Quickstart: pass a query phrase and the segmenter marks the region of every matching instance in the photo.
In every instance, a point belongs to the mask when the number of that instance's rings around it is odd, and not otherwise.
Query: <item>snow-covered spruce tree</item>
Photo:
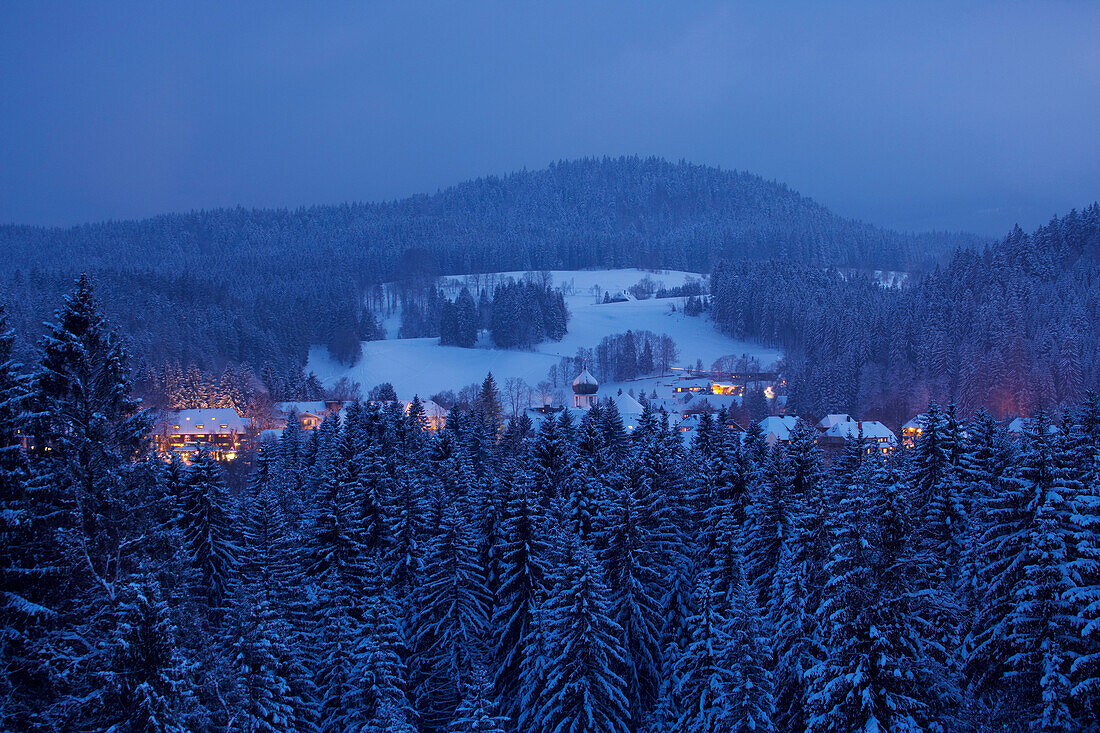
[[[608,521],[603,540],[604,563],[610,588],[610,616],[622,630],[621,640],[626,666],[615,671],[626,681],[630,705],[630,716],[633,721],[642,721],[656,702],[660,679],[660,663],[658,601],[660,590],[660,576],[655,568],[656,544],[653,531],[641,526],[637,498],[630,483],[620,489],[618,500],[608,507]]]
[[[425,517],[427,511],[421,476],[415,470],[399,467],[395,479],[395,492],[391,507],[393,542],[386,565],[389,571],[398,601],[407,606],[422,579],[424,549],[422,545]]]
[[[547,511],[553,503],[562,495],[568,469],[572,461],[571,457],[572,447],[556,419],[547,419],[542,422],[533,447],[533,476],[543,510]],[[562,411],[563,416],[569,411]]]
[[[396,483],[387,466],[380,446],[371,439],[362,456],[362,468],[359,480],[360,488],[360,516],[362,524],[362,539],[364,552],[375,557],[383,564],[388,557],[394,543],[393,530],[394,519],[392,509],[394,504]]]
[[[622,631],[609,616],[608,590],[601,576],[600,568],[588,547],[574,539],[571,562],[555,570],[559,575],[549,604],[546,634],[546,675],[538,710],[528,727],[537,730],[583,733],[624,733],[631,729],[626,683],[616,670],[624,667],[626,662],[620,640]]]
[[[385,583],[385,579],[376,560],[369,557],[365,566],[367,582],[364,592],[366,603],[363,632],[358,642],[357,657],[361,660],[360,685],[363,690],[363,704],[368,722],[363,730],[367,733],[412,733],[415,729],[416,714],[408,700],[408,675],[401,653],[406,647],[401,631],[399,607]]]
[[[226,651],[230,657],[233,685],[229,695],[233,712],[231,717],[233,729],[250,733],[310,730],[312,726],[312,700],[303,700],[299,695],[304,686],[305,670],[296,657],[298,650],[292,645],[295,639],[289,624],[257,583],[240,583],[236,590],[229,616],[227,634],[229,642]]]
[[[294,623],[301,618],[301,604],[294,587],[299,561],[277,493],[276,481],[269,471],[274,460],[270,446],[263,446],[257,456],[257,466],[252,476],[241,514],[242,536],[238,581],[231,607],[227,653],[232,658],[234,687],[233,694],[235,728],[244,731],[286,731],[309,730],[315,723],[315,690],[303,661],[309,640]]]
[[[627,444],[627,436],[622,417],[614,401],[609,397],[603,400],[602,408],[599,414],[599,426],[607,453],[607,457],[610,461],[617,462],[624,456]]]
[[[791,501],[791,539],[785,545],[779,562],[769,615],[773,629],[772,648],[775,659],[774,685],[776,706],[775,721],[778,730],[804,730],[806,725],[806,701],[809,671],[825,657],[824,635],[826,628],[818,611],[827,578],[825,571],[829,549],[829,501],[821,466],[821,456],[810,427],[800,422],[792,432],[789,453],[793,467]]]
[[[278,493],[289,525],[296,531],[302,531],[306,525],[305,508],[305,474],[302,460],[303,448],[303,439],[301,427],[296,414],[291,414],[278,444],[274,473],[278,482]]]
[[[820,615],[830,621],[824,644],[828,655],[810,671],[810,682],[808,731],[916,731],[936,729],[931,706],[942,685],[936,683],[936,676],[944,677],[945,670],[929,657],[928,640],[934,638],[920,601],[909,592],[910,575],[905,544],[911,534],[905,526],[899,486],[883,476],[873,460],[865,460],[850,479],[839,504]]]
[[[88,653],[104,642],[118,622],[119,594],[140,561],[142,521],[155,472],[147,470],[149,425],[131,395],[126,355],[119,337],[110,330],[95,301],[88,277],[82,276],[39,343],[40,356],[33,378],[33,400],[36,417],[36,508],[47,521],[42,527],[43,579],[56,589],[40,605],[53,611],[49,633],[50,667],[64,682],[44,704],[55,706],[54,725],[72,728],[99,727],[96,690],[104,656]],[[57,554],[48,549],[56,539]]]
[[[750,581],[759,607],[768,608],[779,560],[790,537],[791,525],[790,506],[793,475],[793,466],[785,448],[776,447],[772,451],[752,494],[749,510],[749,522],[748,543],[745,556]]]
[[[944,413],[932,402],[925,416],[921,434],[910,456],[906,479],[912,496],[910,502],[920,513],[921,552],[930,586],[947,600],[953,600],[961,582],[961,574],[968,536],[967,487],[960,475],[960,437],[953,404]]]
[[[310,583],[309,593],[312,601],[308,622],[314,632],[312,667],[318,690],[320,726],[322,730],[353,730],[366,724],[367,716],[364,708],[360,674],[363,659],[357,644],[363,635],[363,587],[365,572],[362,563],[361,527],[353,488],[344,478],[342,462],[339,456],[335,426],[327,420],[316,433],[320,433],[316,460],[312,472],[314,503],[312,525],[305,548],[305,576]]]
[[[472,669],[463,685],[462,699],[451,722],[447,728],[447,733],[505,733],[507,719],[497,713],[497,707],[493,695],[493,687],[484,669],[480,665]]]
[[[592,548],[596,540],[597,527],[608,482],[607,474],[601,473],[592,461],[583,459],[578,462],[572,475],[566,485],[567,494],[565,497],[569,528],[573,535]]]
[[[47,486],[35,487],[31,484],[31,470],[20,439],[30,429],[27,415],[30,386],[18,363],[11,359],[15,333],[8,328],[6,312],[0,306],[0,640],[0,654],[5,660],[0,672],[0,730],[30,730],[42,725],[43,691],[48,689],[49,664],[42,653],[45,625],[54,616],[58,600],[57,567],[58,549],[52,540],[47,502],[36,497],[49,491]]]
[[[501,564],[502,570],[498,603],[495,609],[491,626],[495,643],[495,687],[501,703],[501,710],[514,721],[519,719],[524,678],[530,678],[530,670],[525,669],[526,654],[539,605],[547,594],[547,565],[549,561],[549,549],[546,544],[544,520],[536,489],[524,467],[516,467],[511,479],[511,490],[507,498],[502,528]]]
[[[154,731],[160,733],[182,733],[188,729],[187,716],[194,704],[187,680],[189,672],[178,648],[178,634],[171,620],[168,605],[160,596],[156,583],[136,577],[119,593],[118,623],[106,645],[107,668],[99,676],[100,687],[97,696],[102,696],[103,710],[97,721],[103,730]]]
[[[637,505],[639,526],[645,531],[654,570],[664,574],[679,557],[689,539],[693,516],[688,496],[692,493],[685,484],[682,448],[680,435],[674,433],[662,422],[655,437],[636,446],[636,457],[631,461],[640,471],[640,481],[632,481]]]
[[[967,643],[966,670],[973,690],[987,699],[1004,719],[1022,721],[1037,728],[1056,729],[1056,725],[1068,725],[1070,715],[1069,652],[1074,623],[1068,598],[1072,585],[1066,560],[1073,533],[1067,505],[1055,482],[1057,474],[1056,442],[1046,413],[1040,412],[1027,424],[1021,458],[1000,492],[989,500],[985,511],[990,521],[982,540],[980,578],[983,602],[978,608]]]
[[[1078,632],[1077,652],[1071,666],[1072,695],[1079,720],[1084,725],[1100,726],[1100,439],[1099,430],[1091,442],[1091,458],[1087,461],[1080,488],[1074,500],[1074,544],[1071,571],[1075,586],[1067,596],[1073,607],[1076,628]],[[1089,410],[1100,416],[1100,402],[1093,393],[1081,417],[1081,431],[1089,435]]]
[[[500,601],[500,589],[505,570],[503,560],[504,530],[503,525],[506,501],[505,483],[493,473],[478,481],[473,490],[469,510],[465,513],[476,518],[473,527],[475,545],[489,604],[488,611],[491,619]]]
[[[474,406],[475,410],[481,413],[486,423],[490,428],[495,436],[503,430],[503,408],[501,404],[499,392],[493,375],[490,371],[483,381]]]
[[[489,611],[489,600],[469,527],[452,502],[438,495],[435,501],[439,504],[439,525],[434,528],[425,562],[423,582],[417,590],[418,613],[412,647],[411,671],[421,723],[428,730],[444,730],[459,703],[462,680],[485,655]]]
[[[983,410],[974,416],[965,429],[967,436],[959,463],[959,475],[967,489],[966,493],[968,522],[961,582],[958,589],[964,613],[962,636],[969,635],[975,610],[981,603],[981,548],[982,538],[991,522],[996,520],[987,510],[995,496],[1000,495],[1006,472],[1014,458],[1014,449],[1002,425]]]
[[[711,461],[706,477],[700,476],[698,480],[713,480],[717,482],[714,490],[714,502],[700,506],[701,525],[699,538],[705,549],[705,566],[709,572],[717,603],[721,608],[732,602],[747,540],[749,500],[752,486],[757,483],[757,467],[752,461],[750,452],[742,448],[738,442],[721,451],[715,451],[715,461]]]
[[[200,447],[187,471],[181,487],[178,518],[184,542],[196,573],[196,594],[211,612],[221,608],[228,596],[235,574],[235,564],[239,548],[235,542],[230,513],[229,499],[220,468],[210,452],[204,447]]]
[[[671,568],[666,581],[667,589],[661,600],[659,617],[662,622],[659,640],[661,652],[661,675],[656,708],[648,717],[645,730],[656,732],[669,730],[679,718],[682,707],[680,698],[681,680],[677,673],[681,658],[686,653],[691,641],[691,621],[695,613],[694,598],[695,580],[692,563],[686,556],[682,556]]]
[[[774,723],[774,695],[767,639],[762,629],[753,595],[746,581],[742,577],[735,603],[731,606],[723,633],[726,643],[722,664],[731,673],[728,682],[728,709],[724,729],[733,733],[767,733],[777,729]]]
[[[676,688],[673,692],[675,721],[671,730],[684,733],[716,733],[727,729],[732,673],[726,666],[729,639],[726,634],[726,620],[716,607],[710,582],[704,576],[698,582],[694,597],[693,614],[689,620],[690,640],[678,658],[667,660],[676,681]]]

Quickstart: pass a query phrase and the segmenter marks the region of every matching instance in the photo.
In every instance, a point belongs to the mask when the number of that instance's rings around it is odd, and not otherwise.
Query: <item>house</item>
[[[291,414],[296,414],[300,425],[303,430],[311,430],[319,427],[326,417],[336,413],[343,407],[343,403],[339,402],[311,401],[290,401],[275,403],[273,410],[276,420],[283,428]]]
[[[741,406],[743,398],[739,395],[725,393],[723,394],[700,394],[691,399],[687,406],[686,411],[698,412],[699,411],[712,411],[716,412],[724,408],[728,411],[737,409]]]
[[[434,401],[429,399],[425,399],[420,401],[421,406],[428,428],[434,431],[438,431],[444,427],[448,415],[448,411]],[[412,403],[411,401],[399,401],[403,411],[407,416]]]
[[[819,432],[819,443],[825,450],[841,451],[848,441],[858,439],[861,435],[863,440],[869,444],[868,451],[876,450],[888,454],[897,448],[898,442],[896,435],[880,421],[858,421],[846,414],[831,414],[817,424]]]
[[[1020,439],[1024,436],[1031,424],[1031,419],[1022,417],[1018,417],[1009,422],[1007,429],[1009,436],[1014,439]],[[1060,432],[1058,426],[1051,424],[1047,429],[1048,435],[1053,435]]]
[[[774,446],[777,444],[784,444],[789,442],[791,430],[794,428],[798,421],[798,417],[794,416],[770,416],[762,419],[758,423],[762,431],[766,443],[770,446]]]
[[[154,439],[159,451],[164,454],[174,453],[186,458],[203,446],[208,447],[218,460],[232,460],[236,458],[247,430],[246,422],[235,410],[227,408],[191,409],[167,411],[161,417]]]
[[[632,431],[636,425],[645,408],[633,397],[624,392],[621,392],[610,398],[612,402],[616,407],[623,421],[624,426],[628,431]]]
[[[850,415],[841,413],[837,414],[828,414],[817,423],[816,427],[821,432],[825,432],[837,425],[849,424],[854,422]]]
[[[901,435],[902,443],[907,447],[913,447],[922,434],[926,419],[926,414],[922,413],[911,419],[902,426],[901,431]]]

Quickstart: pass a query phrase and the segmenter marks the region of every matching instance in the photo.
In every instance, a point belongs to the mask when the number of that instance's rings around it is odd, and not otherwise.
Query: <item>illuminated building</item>
[[[166,411],[161,417],[157,430],[153,437],[159,451],[165,455],[175,453],[185,459],[205,445],[218,460],[234,460],[241,448],[241,442],[246,432],[246,423],[234,409],[222,408]]]

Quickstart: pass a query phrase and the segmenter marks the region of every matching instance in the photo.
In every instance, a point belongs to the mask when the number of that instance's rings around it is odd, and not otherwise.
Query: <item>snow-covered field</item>
[[[707,317],[684,317],[681,298],[601,304],[603,291],[620,292],[647,276],[669,288],[683,284],[688,277],[697,279],[702,276],[683,272],[629,269],[590,271],[552,271],[554,286],[566,286],[566,300],[571,315],[566,336],[559,342],[544,341],[535,351],[516,351],[491,348],[487,333],[483,334],[478,348],[470,349],[439,345],[437,338],[395,339],[397,322],[386,322],[390,339],[363,343],[362,358],[351,369],[332,360],[324,347],[313,347],[307,367],[329,386],[343,376],[361,384],[364,390],[382,382],[391,382],[402,399],[409,399],[415,394],[426,396],[447,389],[456,390],[483,379],[490,370],[500,384],[509,377],[518,377],[533,385],[546,378],[547,370],[563,356],[574,356],[579,347],[594,347],[606,336],[631,330],[644,330],[671,335],[680,350],[680,364],[688,365],[700,358],[707,367],[721,356],[756,356],[765,367],[779,359],[779,351],[736,340],[719,332]],[[496,275],[522,277],[523,272]],[[676,313],[669,311],[675,301]]]

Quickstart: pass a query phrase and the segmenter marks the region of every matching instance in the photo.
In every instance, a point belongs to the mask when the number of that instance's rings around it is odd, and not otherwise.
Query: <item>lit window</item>
[[[220,424],[220,428],[224,429],[228,428],[228,425],[226,424]]]
[[[200,424],[195,425],[196,429],[202,430],[204,425]]]
[[[178,430],[180,429],[180,425],[175,425],[174,424],[173,429]]]

